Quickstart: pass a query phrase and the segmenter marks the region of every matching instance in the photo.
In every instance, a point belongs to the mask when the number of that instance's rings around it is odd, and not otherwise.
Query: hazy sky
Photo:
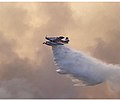
[[[56,67],[54,64],[52,56],[52,52],[51,48],[46,46],[42,44],[46,35],[51,36],[56,36],[61,35],[68,36],[70,39],[69,47],[70,46],[75,49],[84,51],[84,52],[105,62],[115,64],[120,64],[120,53],[119,55],[120,47],[120,41],[119,43],[120,35],[120,3],[0,3],[0,98],[111,98],[115,97],[116,98],[120,97],[119,94],[113,93],[108,87],[105,83],[97,86],[91,87],[74,87],[72,81],[68,78],[64,76],[60,75],[56,73]]]

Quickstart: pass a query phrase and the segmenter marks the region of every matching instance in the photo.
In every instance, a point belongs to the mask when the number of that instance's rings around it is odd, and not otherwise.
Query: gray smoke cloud
[[[120,43],[118,42],[119,40],[119,36],[120,38],[119,33],[120,32],[114,33],[113,31],[112,35],[108,36],[108,37],[112,38],[110,37],[114,38],[112,39],[107,43],[103,40],[100,38],[96,39],[96,46],[92,49],[94,53],[93,55],[96,57],[105,61],[108,63],[116,64],[120,64],[120,58],[119,60],[120,56],[119,53],[120,47]]]
[[[57,3],[58,7],[58,9],[55,8],[57,8],[56,4],[50,5],[50,6],[54,8],[50,10],[56,9],[56,13],[61,11],[61,15],[54,16],[57,14],[49,14],[48,10],[50,9],[46,6],[50,4],[45,4],[45,6],[37,5],[36,3],[36,8],[33,9],[33,12],[38,10],[39,12],[39,7],[43,9],[43,12],[40,12],[45,16],[50,16],[50,20],[44,25],[44,23],[42,26],[36,25],[37,27],[31,26],[35,23],[32,24],[31,19],[33,20],[34,18],[39,19],[38,22],[41,22],[39,18],[41,14],[37,16],[38,11],[33,17],[31,11],[30,13],[31,7],[26,8],[20,3],[14,3],[16,4],[8,3],[3,3],[5,4],[0,4],[1,6],[1,18],[0,22],[4,24],[2,26],[1,24],[0,41],[0,72],[0,98],[71,98],[76,97],[76,95],[77,91],[72,87],[72,83],[67,79],[58,75],[57,74],[53,69],[55,67],[53,61],[52,63],[52,58],[48,52],[48,48],[47,50],[42,44],[42,40],[46,33],[47,32],[53,33],[57,35],[56,31],[60,32],[62,29],[63,31],[65,26],[62,26],[70,21],[69,18],[64,19],[68,21],[59,22],[59,26],[58,27],[54,33],[53,31],[54,29],[57,24],[57,20],[63,20],[64,14],[62,15],[62,12],[65,12],[69,17],[69,7],[66,3],[62,5],[61,3]],[[54,22],[52,20],[54,19],[57,18]],[[61,27],[60,29],[58,28]],[[40,33],[35,33],[38,32]]]
[[[97,58],[100,59],[105,62],[109,64],[115,64],[119,65],[120,63],[120,57],[119,52],[120,48],[119,39],[120,35],[119,34],[120,31],[118,27],[120,26],[119,21],[119,17],[115,15],[118,13],[119,16],[119,3],[113,3],[113,5],[112,3],[110,7],[109,4],[104,4],[106,5],[108,9],[105,10],[105,7],[101,8],[101,12],[105,14],[103,14],[99,13],[99,18],[100,19],[96,18],[96,22],[94,22],[93,27],[94,27],[96,23],[97,25],[97,21],[99,23],[99,27],[95,27],[95,30],[98,30],[98,28],[102,29],[99,31],[102,35],[103,33],[103,37],[98,37],[94,39],[95,43],[93,47],[92,45],[89,49],[90,50],[92,55]],[[113,92],[112,91],[113,96],[118,98],[119,97],[119,93]],[[103,19],[104,19],[104,23],[99,22]],[[112,14],[113,12],[113,16]],[[115,86],[115,83],[114,84]]]
[[[72,11],[70,7],[67,3],[53,3],[51,4],[47,3],[42,5],[44,9],[44,13],[48,16],[49,16],[48,22],[43,26],[44,32],[45,30],[47,34],[48,32],[56,35],[59,34],[63,34],[63,33],[66,27],[67,29],[68,25],[69,27],[72,21],[73,24]]]
[[[117,16],[119,13],[119,3],[104,3],[61,3],[0,3],[0,24],[1,22],[0,29],[0,98],[104,98],[108,98],[119,97],[119,96],[109,92],[107,88],[106,84],[101,85],[93,87],[86,88],[78,87],[74,87],[70,79],[64,77],[60,75],[55,72],[55,67],[52,56],[52,51],[47,47],[42,45],[45,35],[54,36],[62,35],[66,36],[67,35],[70,37],[71,45],[76,48],[81,50],[81,49],[85,50],[85,47],[89,47],[91,43],[97,43],[93,40],[97,37],[101,38],[105,42],[104,45],[109,41],[113,41],[114,34],[109,36],[108,39],[105,33],[114,26],[113,32],[120,27],[115,27],[119,19],[119,16]],[[104,49],[102,52],[97,49],[95,51],[96,52],[94,56],[97,58],[111,62],[114,62],[103,56],[99,56],[99,52],[103,53]],[[91,47],[92,51],[87,50],[94,54],[94,47]],[[117,58],[119,58],[115,52],[111,54],[116,55],[116,60],[118,64]],[[103,19],[106,24],[103,25]],[[110,22],[112,18],[114,21]],[[107,46],[104,48],[107,49]],[[80,43],[80,45],[77,44]],[[116,47],[117,49],[117,44]]]

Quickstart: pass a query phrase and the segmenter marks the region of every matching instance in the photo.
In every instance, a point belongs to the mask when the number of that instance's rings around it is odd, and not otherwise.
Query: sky
[[[120,98],[120,94],[111,91],[106,83],[101,84],[96,86],[88,87],[75,87],[70,79],[55,72],[56,66],[54,65],[52,52],[51,48],[42,44],[45,36],[60,36],[58,35],[68,36],[70,39],[69,46],[77,50],[82,51],[89,55],[94,57],[107,63],[114,64],[120,64],[120,53],[119,55],[120,47],[120,41],[119,43],[120,35],[120,9],[120,3],[85,3],[81,2],[77,3],[69,2],[71,3],[36,3],[38,2],[28,3],[0,3],[0,98]]]

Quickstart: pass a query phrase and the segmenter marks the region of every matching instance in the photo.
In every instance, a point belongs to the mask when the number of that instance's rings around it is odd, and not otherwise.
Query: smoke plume
[[[70,37],[70,45],[77,50],[81,50],[92,55],[96,58],[100,59],[103,61],[108,63],[119,64],[119,20],[119,16],[120,10],[119,12],[120,4],[118,3],[36,3],[32,3],[0,3],[0,64],[0,98],[111,98],[115,97],[118,98],[119,96],[114,93],[109,91],[107,87],[108,85],[103,83],[98,86],[90,87],[74,87],[70,79],[56,73],[56,67],[54,64],[52,56],[52,51],[47,47],[42,45],[45,35],[51,36],[55,36],[62,35]],[[95,41],[96,37],[99,40]]]

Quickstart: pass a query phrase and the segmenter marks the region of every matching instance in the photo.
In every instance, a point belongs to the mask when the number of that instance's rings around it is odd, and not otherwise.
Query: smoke
[[[44,9],[45,10],[43,10],[46,15],[50,17],[49,18],[46,24],[42,27],[45,32],[48,33],[48,32],[53,34],[55,35],[59,34],[63,34],[64,30],[70,26],[71,22],[73,23],[72,12],[71,8],[70,7],[67,3],[56,3],[48,4],[50,3],[46,3],[42,5]]]
[[[94,30],[92,30],[93,34],[99,35],[95,38],[94,37],[94,42],[95,44],[89,48],[90,51],[93,56],[107,63],[114,64],[116,65],[117,63],[119,66],[120,59],[119,50],[120,50],[119,46],[120,48],[119,40],[120,36],[119,38],[119,31],[120,31],[118,27],[119,27],[120,23],[119,25],[119,17],[115,15],[118,13],[119,16],[119,9],[118,11],[119,5],[119,3],[112,3],[110,7],[109,5],[111,4],[107,3],[109,4],[101,4],[102,6],[106,5],[107,9],[104,8],[106,7],[101,7],[101,13],[98,13],[94,14],[95,21],[93,21],[91,26],[89,27]],[[119,97],[119,94],[115,93],[117,92],[112,92],[112,93],[115,97]],[[115,85],[118,83],[116,82],[114,82],[114,84],[111,85]],[[104,22],[100,22],[103,20],[104,18]],[[98,4],[99,6],[101,5],[99,4]],[[99,23],[99,25],[96,24]],[[100,35],[97,34],[102,34]],[[118,75],[117,73],[116,75]],[[104,14],[101,14],[102,13]],[[93,27],[95,28],[92,28]],[[118,79],[119,81],[119,78]]]
[[[112,38],[109,42],[106,42],[100,38],[96,39],[96,45],[95,46],[90,49],[93,50],[94,54],[93,53],[94,56],[107,62],[108,63],[116,64],[120,64],[120,56],[119,52],[120,48],[120,43],[118,42],[119,40],[119,36],[120,38],[119,33],[120,32],[115,33],[111,33],[113,34],[111,36],[107,36],[111,38],[112,36],[113,40]]]
[[[70,45],[75,48],[86,52],[90,52],[92,54],[96,57],[107,62],[113,62],[119,64],[119,58],[118,54],[119,50],[117,49],[118,45],[115,45],[116,49],[111,50],[112,45],[118,44],[119,40],[115,38],[113,40],[114,34],[116,30],[119,35],[119,3],[0,3],[0,24],[1,22],[0,29],[0,98],[105,98],[109,98],[118,97],[120,96],[109,92],[105,83],[101,85],[92,87],[74,87],[70,79],[67,78],[56,73],[55,70],[56,66],[54,64],[52,57],[52,53],[48,47],[42,45],[45,36],[47,35],[51,36],[55,36],[62,35],[70,37]],[[104,43],[104,49],[95,49],[94,47],[98,48],[96,43],[100,44],[93,39],[100,38]],[[111,56],[104,56],[103,51],[105,48],[107,53],[107,47],[112,51],[107,55],[111,54]],[[90,51],[85,48],[92,46]],[[112,56],[115,56],[116,60],[111,57]],[[115,44],[111,43],[115,40]],[[108,46],[108,41],[111,46]],[[109,60],[110,57],[112,60]]]
[[[49,53],[47,48],[42,45],[44,35],[45,36],[50,31],[49,35],[53,33],[57,35],[61,33],[55,33],[58,29],[58,32],[63,31],[66,24],[70,22],[69,17],[64,20],[69,20],[64,22],[59,22],[59,25],[55,32],[52,31],[54,30],[57,23],[58,25],[57,20],[63,20],[64,15],[62,15],[63,10],[69,16],[71,12],[67,3],[63,4],[63,9],[59,7],[62,7],[62,3],[57,3],[55,4],[51,6],[55,9],[58,8],[56,11],[56,13],[60,11],[62,13],[59,15],[54,14],[49,14],[49,11],[47,11],[47,6],[50,4],[45,4],[46,6],[42,6],[45,5],[41,3],[8,3],[1,3],[0,10],[1,10],[0,17],[0,22],[4,24],[1,25],[0,40],[0,98],[72,98],[77,96],[77,92],[72,85],[72,84],[69,79],[62,77],[55,72],[53,68],[55,68],[54,64],[52,61],[51,53]],[[47,19],[48,17],[46,16],[50,16],[49,19],[48,23],[45,19],[43,23],[43,17],[44,15]],[[53,23],[54,18],[57,18],[54,22]],[[62,16],[58,18],[57,17],[59,16]],[[59,6],[57,7],[56,4]],[[50,29],[49,31],[47,30]]]

